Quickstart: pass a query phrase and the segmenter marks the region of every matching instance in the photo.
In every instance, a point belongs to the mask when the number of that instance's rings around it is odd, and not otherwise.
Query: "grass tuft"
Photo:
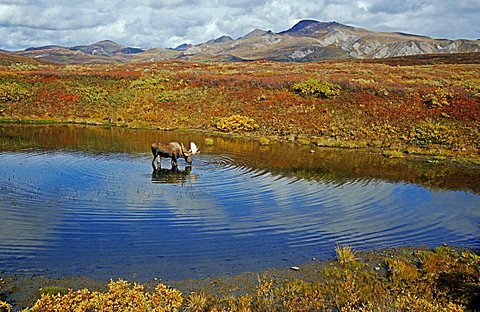
[[[341,246],[337,244],[336,249],[335,247],[337,260],[342,265],[350,263],[355,261],[356,259],[355,253],[351,247],[347,245],[343,245]]]
[[[68,289],[62,287],[50,286],[49,287],[45,287],[40,289],[39,292],[40,296],[47,295],[64,295],[68,293]]]

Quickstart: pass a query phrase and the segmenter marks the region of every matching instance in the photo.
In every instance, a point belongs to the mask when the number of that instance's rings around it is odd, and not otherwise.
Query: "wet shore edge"
[[[418,266],[419,255],[428,253],[441,255],[448,253],[457,257],[464,257],[465,252],[474,256],[478,263],[480,249],[456,246],[449,246],[444,244],[435,248],[417,247],[398,247],[366,251],[354,251],[355,262],[353,266],[342,264],[338,258],[322,260],[312,258],[310,262],[288,267],[278,268],[272,268],[258,272],[246,272],[236,275],[228,275],[198,279],[174,280],[164,280],[155,277],[149,280],[127,280],[131,283],[138,283],[144,285],[146,291],[153,292],[159,283],[178,290],[185,296],[196,293],[200,293],[221,298],[238,297],[247,294],[255,294],[260,280],[267,278],[277,283],[285,283],[299,280],[308,283],[329,283],[328,278],[322,274],[324,269],[353,270],[360,270],[370,272],[377,276],[379,280],[385,281],[389,273],[389,261],[402,261]],[[0,270],[0,302],[5,302],[12,306],[12,311],[20,311],[26,308],[32,307],[43,294],[66,293],[70,289],[74,291],[87,288],[91,291],[108,292],[108,284],[115,280],[97,280],[93,278],[84,276],[75,276],[53,277],[38,275],[6,274]]]
[[[388,158],[417,158],[424,159],[428,161],[435,161],[450,162],[469,166],[480,167],[480,155],[477,149],[473,150],[456,150],[450,149],[436,145],[420,147],[393,144],[390,142],[375,142],[334,140],[307,136],[299,136],[291,135],[287,136],[273,135],[266,136],[248,132],[223,132],[211,129],[183,128],[162,128],[157,126],[122,123],[103,122],[91,120],[78,120],[36,119],[0,118],[0,124],[34,125],[45,126],[51,125],[66,126],[85,126],[115,128],[123,128],[135,130],[181,132],[201,133],[206,136],[232,138],[230,139],[250,140],[257,141],[261,145],[268,145],[278,143],[286,143],[307,146],[314,148],[333,148],[371,151],[382,154]]]

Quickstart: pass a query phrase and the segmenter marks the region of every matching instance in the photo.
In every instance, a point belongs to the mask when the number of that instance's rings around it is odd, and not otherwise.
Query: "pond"
[[[334,257],[335,244],[348,244],[358,251],[403,246],[420,246],[433,247],[444,243],[473,248],[480,248],[480,172],[479,168],[419,160],[389,159],[373,152],[319,148],[289,144],[274,144],[264,147],[253,141],[213,137],[214,145],[206,146],[203,134],[84,126],[36,125],[0,125],[0,273],[7,274],[45,275],[51,277],[81,275],[98,279],[123,278],[131,280],[201,278],[296,265],[310,261],[313,257],[320,259]],[[181,158],[178,170],[170,170],[170,162],[164,158],[161,168],[152,168],[150,143],[175,141],[187,144],[194,140],[201,150],[189,168]]]

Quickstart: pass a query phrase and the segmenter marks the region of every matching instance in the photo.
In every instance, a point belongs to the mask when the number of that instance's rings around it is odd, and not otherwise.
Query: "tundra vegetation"
[[[315,63],[286,63],[264,62],[234,63],[199,63],[175,61],[135,64],[109,65],[60,65],[30,64],[23,66],[16,64],[0,66],[0,118],[4,121],[37,122],[42,121],[103,124],[133,127],[149,127],[165,129],[191,129],[232,133],[259,138],[263,137],[325,146],[346,147],[368,147],[422,154],[438,154],[479,163],[480,128],[479,63],[478,54],[472,54],[465,64],[417,64],[414,58],[406,58],[391,65],[387,62],[334,61]]]
[[[355,253],[349,246],[337,246],[337,260],[310,267],[302,267],[290,274],[297,274],[297,277],[286,278],[279,272],[258,274],[250,287],[240,291],[235,289],[203,290],[185,293],[161,283],[151,286],[121,280],[111,281],[105,291],[96,291],[83,288],[77,290],[49,287],[42,291],[41,296],[27,311],[205,311],[347,311],[351,312],[390,311],[476,311],[480,298],[480,257],[473,252],[444,246],[431,250],[414,250],[408,249],[392,254],[382,254],[377,258],[372,258],[371,253]],[[0,301],[0,311],[10,311],[12,304]]]

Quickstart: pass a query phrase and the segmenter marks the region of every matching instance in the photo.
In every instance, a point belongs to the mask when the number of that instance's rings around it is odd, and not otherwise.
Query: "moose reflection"
[[[177,159],[183,157],[189,166],[192,162],[191,156],[199,153],[198,148],[194,142],[189,143],[191,144],[190,150],[187,151],[184,146],[184,145],[177,142],[171,142],[167,144],[163,143],[154,143],[151,145],[151,149],[153,156],[152,165],[154,165],[156,158],[158,163],[158,167],[161,167],[161,157],[170,158],[171,162],[172,168],[177,167],[178,165]]]
[[[182,185],[189,180],[195,179],[195,177],[190,175],[192,168],[191,166],[186,166],[184,170],[179,170],[178,167],[174,166],[170,169],[164,169],[160,167],[157,168],[153,162],[152,164],[152,179],[151,179],[153,183],[181,183]]]

